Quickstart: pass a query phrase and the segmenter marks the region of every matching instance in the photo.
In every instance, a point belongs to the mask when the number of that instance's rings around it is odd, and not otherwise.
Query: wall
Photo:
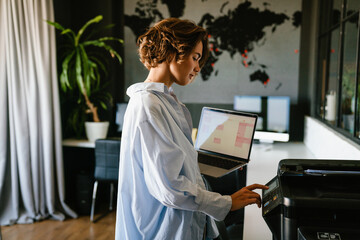
[[[360,146],[342,135],[338,133],[325,124],[318,120],[312,117],[306,116],[305,119],[305,129],[304,142],[308,149],[313,153],[316,158],[323,159],[332,159],[355,160],[360,160]]]
[[[302,1],[273,0],[265,3],[259,0],[245,1],[231,0],[233,1],[197,0],[193,1],[183,0],[172,2],[165,1],[150,3],[141,0],[137,1],[125,0],[125,59],[125,89],[133,83],[143,81],[147,75],[147,71],[139,61],[135,42],[138,36],[156,21],[170,16],[191,19],[208,30],[211,36],[209,39],[212,50],[208,65],[204,66],[202,73],[191,85],[184,87],[174,86],[174,90],[180,100],[186,103],[193,115],[194,126],[197,125],[199,112],[203,106],[220,105],[231,110],[234,95],[287,95],[291,97],[291,113],[290,132],[291,140],[302,140],[303,134],[303,116],[308,111],[304,105],[309,104],[301,99],[301,104],[297,104],[300,92],[299,85],[299,60],[302,53],[300,46],[300,34],[303,30],[300,26],[302,6]]]
[[[301,0],[293,1],[275,0],[265,3],[259,0],[245,1],[220,1],[210,0],[206,1],[198,0],[192,1],[180,0],[175,2],[167,1],[148,3],[142,0],[137,1],[125,0],[125,54],[127,65],[125,78],[127,87],[133,83],[142,81],[146,78],[147,72],[138,59],[136,52],[137,48],[135,44],[137,37],[158,20],[172,16],[190,19],[208,30],[211,52],[210,60],[203,68],[201,74],[194,83],[187,87],[174,86],[175,92],[180,100],[186,103],[201,103],[232,104],[234,95],[289,95],[293,104],[297,104],[298,84],[299,52],[300,32],[299,22],[301,17]]]

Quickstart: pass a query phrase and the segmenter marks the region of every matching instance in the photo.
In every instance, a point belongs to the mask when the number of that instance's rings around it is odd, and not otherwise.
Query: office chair
[[[110,198],[109,211],[112,211],[113,207],[114,183],[117,183],[118,179],[119,164],[120,148],[120,138],[109,138],[105,139],[97,139],[95,142],[95,167],[94,176],[95,180],[93,188],[92,203],[91,208],[90,221],[93,222],[97,221],[100,218],[106,215],[108,212],[98,218],[98,219],[94,220],[95,205],[96,199],[97,190],[99,182],[103,182],[110,183]]]

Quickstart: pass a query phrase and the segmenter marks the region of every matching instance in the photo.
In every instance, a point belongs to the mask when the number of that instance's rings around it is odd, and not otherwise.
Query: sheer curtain
[[[60,108],[57,82],[55,36],[54,29],[48,26],[45,20],[54,20],[52,0],[0,0],[0,139],[0,224],[5,225],[17,223],[29,223],[49,217],[54,219],[63,220],[65,216],[78,217],[64,202],[65,194],[62,155]]]

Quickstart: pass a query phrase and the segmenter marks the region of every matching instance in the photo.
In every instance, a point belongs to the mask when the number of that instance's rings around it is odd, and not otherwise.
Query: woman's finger
[[[253,191],[251,190],[260,189],[268,189],[268,186],[259,184],[254,184],[250,185],[244,188],[248,188],[246,189]]]

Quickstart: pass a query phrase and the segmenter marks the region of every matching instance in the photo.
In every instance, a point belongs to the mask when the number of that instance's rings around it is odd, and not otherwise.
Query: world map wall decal
[[[233,72],[238,70],[223,68],[224,63],[220,64],[223,67],[218,67],[220,62],[224,60],[224,54],[229,57],[232,65],[236,64],[238,69],[244,69],[240,74],[244,75],[246,72],[248,83],[258,82],[265,87],[274,79],[276,79],[275,84],[271,91],[278,91],[282,87],[288,85],[278,76],[279,68],[275,69],[275,65],[280,66],[278,55],[283,55],[281,61],[287,58],[284,54],[293,55],[299,53],[299,39],[293,44],[294,46],[291,52],[287,49],[276,46],[277,50],[274,50],[273,61],[269,61],[269,56],[265,61],[265,55],[254,50],[262,47],[269,48],[268,39],[279,32],[279,34],[287,35],[282,27],[285,23],[290,34],[298,34],[301,23],[301,12],[299,7],[291,7],[290,10],[282,10],[277,7],[274,11],[273,5],[285,5],[289,2],[285,0],[270,0],[266,2],[254,1],[245,1],[185,0],[140,0],[133,2],[130,0],[125,0],[125,17],[124,25],[132,31],[134,41],[150,27],[156,22],[167,17],[174,17],[193,20],[199,25],[204,27],[208,32],[210,52],[209,58],[201,71],[201,79],[204,83],[212,79],[223,79],[228,82],[226,75],[221,75],[228,71]],[[290,59],[289,62],[284,61],[284,68],[289,64],[297,64],[299,63]],[[296,82],[298,72],[293,72],[292,76]],[[244,82],[244,76],[238,78]],[[226,73],[234,77],[234,73]],[[285,69],[280,69],[282,72],[286,71]],[[287,93],[282,95],[293,95]],[[218,7],[214,9],[216,3]],[[129,7],[134,9],[129,11]],[[250,89],[250,93],[255,91]],[[302,2],[299,0],[294,2]]]

